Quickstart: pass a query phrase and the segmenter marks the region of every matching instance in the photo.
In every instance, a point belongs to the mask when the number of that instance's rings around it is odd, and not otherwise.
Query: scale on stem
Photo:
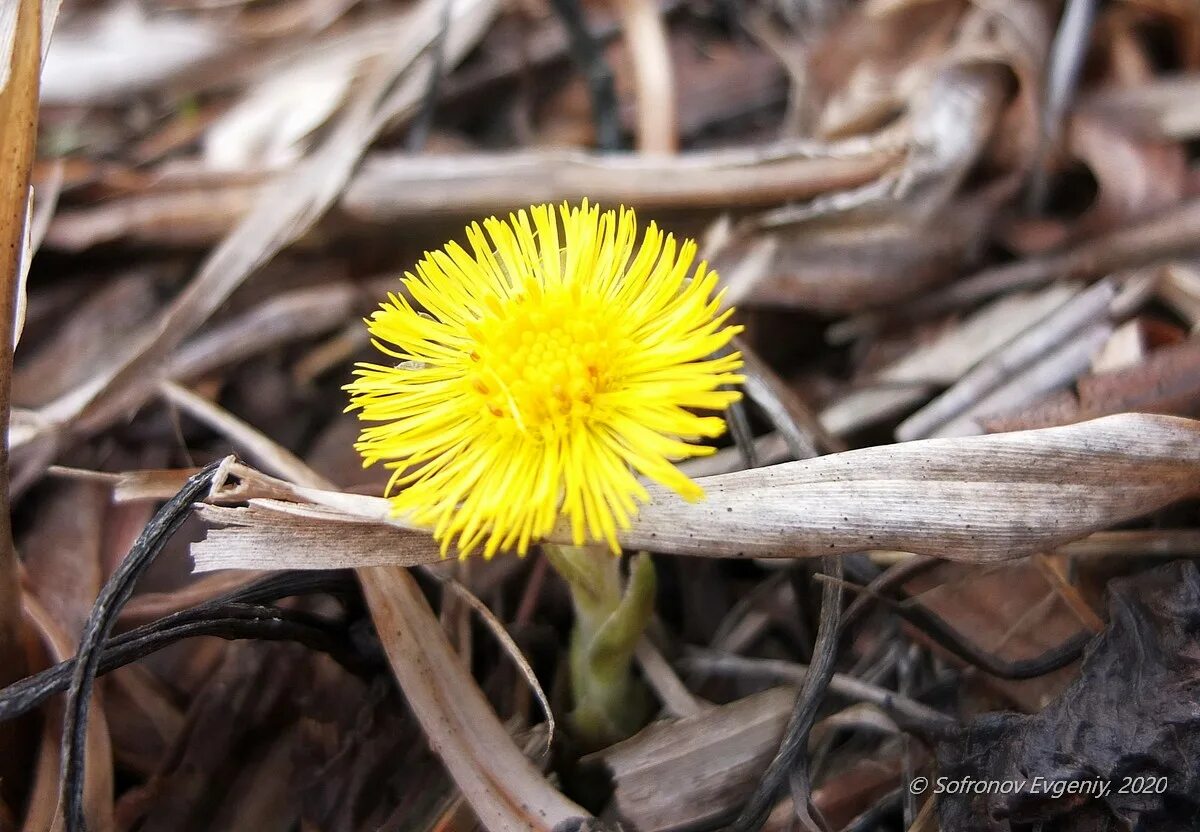
[[[570,675],[573,703],[570,721],[578,743],[587,750],[602,748],[633,735],[650,719],[652,703],[647,690],[631,672],[631,662],[638,642],[653,614],[656,577],[650,555],[641,552],[630,563],[628,583],[622,588],[618,561],[593,548],[542,544],[546,556],[570,589],[576,616],[570,644]]]

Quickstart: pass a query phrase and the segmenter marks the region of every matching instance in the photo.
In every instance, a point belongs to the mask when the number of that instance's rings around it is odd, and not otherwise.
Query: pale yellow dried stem
[[[5,61],[7,82],[0,90],[0,207],[0,686],[22,677],[26,664],[21,637],[21,605],[9,512],[8,439],[13,347],[17,310],[17,298],[28,205],[29,179],[35,147],[41,55],[41,4],[36,0],[24,0],[17,8],[12,55],[0,55],[0,61]],[[0,781],[4,787],[4,795],[17,802],[24,779],[20,754],[8,753],[0,763]],[[20,749],[13,725],[0,728],[0,748]]]
[[[678,146],[675,87],[666,31],[658,4],[649,0],[616,0],[616,5],[622,20],[625,46],[632,62],[637,96],[637,149],[644,153],[674,153]]]

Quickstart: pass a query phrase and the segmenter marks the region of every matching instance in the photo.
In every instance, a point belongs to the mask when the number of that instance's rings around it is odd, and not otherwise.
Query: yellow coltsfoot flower
[[[513,548],[522,553],[552,530],[561,514],[569,519],[575,544],[604,539],[617,552],[616,529],[625,528],[647,494],[636,476],[640,473],[694,500],[704,495],[671,461],[713,452],[694,441],[724,432],[723,418],[694,414],[691,409],[722,411],[741,395],[722,386],[742,382],[740,354],[719,354],[741,327],[726,325],[732,310],[721,311],[721,294],[713,295],[718,278],[703,262],[689,275],[697,247],[690,239],[680,245],[651,222],[640,242],[633,210],[601,211],[585,202],[579,207],[542,205],[466,229],[469,251],[455,242],[427,255],[402,281],[410,298],[394,293],[367,322],[375,347],[398,362],[391,365],[360,363],[347,389],[361,420],[378,423],[364,428],[356,445],[367,466],[381,461],[394,471],[387,488],[397,514],[431,528],[446,550],[454,540],[464,556],[483,543],[485,556]]]

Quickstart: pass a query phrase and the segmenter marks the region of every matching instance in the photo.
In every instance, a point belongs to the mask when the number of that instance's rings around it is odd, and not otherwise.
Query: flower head
[[[455,242],[425,256],[403,280],[408,297],[394,293],[367,322],[375,346],[397,363],[359,364],[348,390],[365,426],[356,445],[367,466],[381,461],[394,471],[387,488],[396,512],[432,529],[445,550],[454,539],[464,555],[483,544],[485,556],[514,547],[521,553],[552,530],[561,514],[569,519],[575,543],[603,539],[617,552],[616,530],[628,526],[639,501],[649,499],[638,473],[692,500],[704,493],[669,461],[713,452],[694,440],[721,435],[725,426],[720,416],[693,414],[692,409],[721,411],[741,395],[721,387],[742,381],[740,354],[722,352],[739,327],[728,325],[720,294],[712,296],[718,277],[702,263],[689,275],[697,248],[691,240],[678,244],[651,222],[639,244],[634,212],[602,211],[586,202],[580,207],[542,205],[466,229],[469,251]]]

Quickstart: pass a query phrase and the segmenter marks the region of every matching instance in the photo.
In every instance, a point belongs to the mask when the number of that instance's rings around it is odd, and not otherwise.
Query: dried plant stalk
[[[405,568],[392,566],[360,570],[359,577],[378,633],[394,673],[419,719],[432,748],[438,753],[486,829],[496,832],[548,832],[562,823],[590,818],[587,812],[552,787],[515,745],[480,691],[460,657],[454,654],[413,578]]]
[[[438,546],[427,533],[408,531],[377,521],[363,521],[340,511],[316,506],[256,499],[246,509],[203,505],[198,512],[205,521],[218,527],[210,530],[206,540],[191,547],[197,572],[228,568],[229,559],[219,554],[233,552],[241,568],[272,570],[283,560],[304,564],[304,569],[338,569],[351,564],[356,568],[389,565],[411,566],[436,562],[442,559]]]
[[[637,92],[637,144],[639,151],[651,154],[676,152],[678,145],[678,132],[675,88],[667,33],[658,4],[652,0],[622,0],[616,5],[622,20],[626,46],[632,60]]]
[[[29,178],[35,147],[39,78],[41,63],[41,5],[39,0],[6,3],[7,10],[16,14],[12,37],[12,51],[3,50],[0,59],[0,164],[4,173],[0,178],[0,686],[21,677],[27,663],[21,638],[21,604],[9,511],[9,448],[8,441],[13,351],[16,328],[18,284],[22,269],[22,247],[26,240],[25,226],[29,201]],[[21,753],[8,753],[0,764],[0,778],[4,795],[15,799],[14,805],[19,805],[21,788],[26,776]],[[17,733],[22,727],[4,726],[0,728],[0,747],[22,748]]]

